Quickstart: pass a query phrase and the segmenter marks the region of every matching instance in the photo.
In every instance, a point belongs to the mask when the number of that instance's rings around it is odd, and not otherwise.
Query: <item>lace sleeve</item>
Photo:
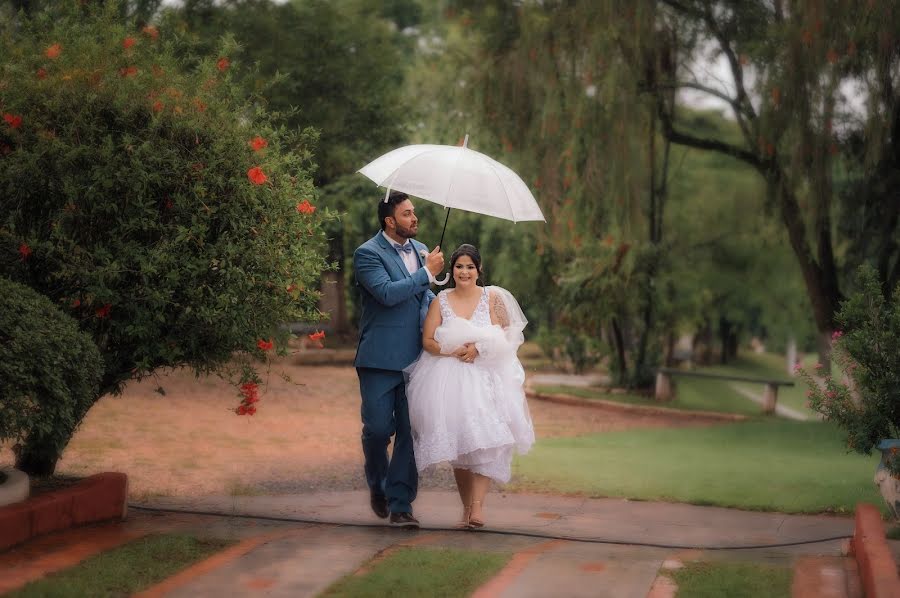
[[[504,302],[498,293],[491,293],[491,306],[498,324],[503,328],[508,328],[510,321],[508,312]]]

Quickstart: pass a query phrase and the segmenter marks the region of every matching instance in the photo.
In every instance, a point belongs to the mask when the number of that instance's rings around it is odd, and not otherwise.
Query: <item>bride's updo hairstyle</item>
[[[478,277],[475,283],[480,286],[485,286],[482,277],[482,273],[481,257],[476,247],[470,244],[462,244],[452,253],[450,258],[451,288],[455,287],[455,280],[452,275],[456,261],[462,256],[469,256],[478,271]]]

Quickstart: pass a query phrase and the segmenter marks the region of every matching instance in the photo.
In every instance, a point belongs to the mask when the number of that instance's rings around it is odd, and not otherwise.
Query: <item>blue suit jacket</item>
[[[421,267],[411,276],[397,251],[379,231],[375,236],[358,247],[354,253],[353,264],[356,282],[361,294],[361,315],[359,324],[360,336],[355,362],[355,367],[372,368],[400,371],[417,358],[422,349],[421,332],[425,315],[434,296],[419,250],[428,250],[423,243],[410,239],[413,244]]]

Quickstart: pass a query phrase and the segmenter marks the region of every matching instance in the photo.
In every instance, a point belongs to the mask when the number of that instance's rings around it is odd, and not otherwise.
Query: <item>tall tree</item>
[[[663,20],[678,33],[684,52],[674,77],[654,85],[652,91],[690,89],[727,104],[743,135],[737,143],[685,133],[676,115],[661,101],[657,107],[666,137],[674,143],[730,155],[752,166],[767,182],[769,203],[784,226],[801,270],[819,334],[819,353],[827,363],[836,309],[841,299],[842,264],[836,249],[841,243],[836,231],[848,232],[857,240],[866,234],[859,228],[837,227],[835,181],[840,153],[851,149],[867,158],[857,161],[856,183],[869,190],[867,215],[879,214],[879,243],[854,245],[871,253],[856,259],[873,259],[891,281],[900,276],[900,250],[897,243],[900,200],[871,186],[885,183],[884,166],[895,162],[900,102],[900,54],[896,37],[900,27],[900,6],[892,2],[848,2],[833,0],[755,2],[700,0],[661,0]],[[703,62],[724,62],[728,82],[722,87],[696,76]],[[860,90],[851,94],[864,99],[864,106],[854,106],[847,92],[851,85]]]
[[[233,58],[237,64],[257,64],[257,72],[241,81],[248,89],[258,91],[259,78],[275,80],[264,92],[268,108],[279,113],[286,126],[303,129],[309,127],[317,130],[315,182],[321,189],[321,203],[347,215],[340,221],[329,224],[330,260],[339,264],[339,271],[327,273],[322,287],[336,301],[332,308],[332,327],[344,331],[349,325],[343,308],[348,268],[344,266],[355,247],[371,234],[375,223],[373,205],[377,192],[354,173],[371,159],[403,143],[407,136],[410,97],[403,85],[408,56],[412,55],[412,38],[401,31],[418,23],[420,7],[410,0],[293,0],[282,3],[269,0],[187,0],[183,6],[165,11],[162,21],[185,30],[197,53],[213,51],[219,37],[226,32],[234,36],[240,49]],[[371,197],[364,215],[357,210],[357,204]]]

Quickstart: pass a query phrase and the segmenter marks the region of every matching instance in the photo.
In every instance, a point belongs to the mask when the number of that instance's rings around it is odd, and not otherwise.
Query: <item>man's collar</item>
[[[388,243],[392,245],[398,242],[392,239],[386,232],[387,231],[382,230],[381,232],[383,236],[388,242]],[[411,241],[407,238],[404,243],[398,243],[401,245],[405,245]]]

